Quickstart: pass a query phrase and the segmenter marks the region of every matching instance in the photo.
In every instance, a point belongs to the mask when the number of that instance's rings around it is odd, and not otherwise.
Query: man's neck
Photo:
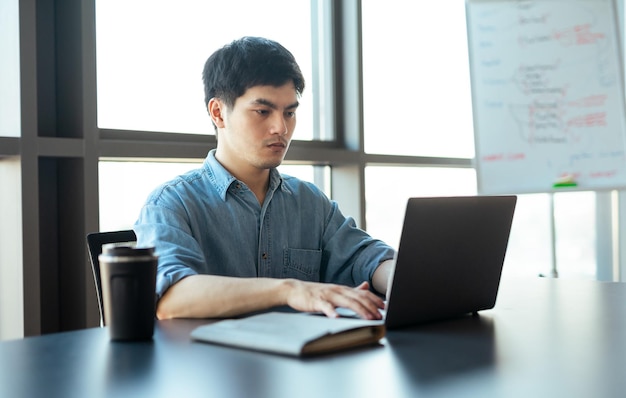
[[[254,178],[245,179],[237,178],[244,182],[248,187],[255,195],[259,203],[262,205],[269,187],[269,170],[264,170],[264,176],[258,176]]]
[[[216,160],[231,174],[237,179],[243,182],[253,192],[260,204],[262,205],[269,186],[270,169],[260,169],[249,166],[239,166],[228,164],[220,159],[216,153]]]

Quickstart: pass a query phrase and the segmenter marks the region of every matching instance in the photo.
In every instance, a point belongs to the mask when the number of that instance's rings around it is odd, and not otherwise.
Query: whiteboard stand
[[[539,274],[540,277],[545,277],[558,278],[557,262],[556,243],[556,223],[555,214],[554,197],[554,193],[549,193],[550,201],[550,225],[552,261],[551,262],[551,268],[548,274]]]
[[[621,222],[620,217],[620,199],[616,190],[610,192],[606,191],[596,193],[596,279],[600,281],[620,281],[621,277],[620,262],[620,232],[619,230]]]

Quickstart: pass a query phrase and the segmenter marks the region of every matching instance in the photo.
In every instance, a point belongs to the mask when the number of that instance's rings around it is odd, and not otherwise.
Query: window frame
[[[99,326],[97,302],[85,242],[85,234],[99,230],[98,162],[103,159],[153,161],[200,160],[216,145],[215,136],[205,135],[102,129],[97,128],[95,26],[95,0],[71,0],[43,2],[28,0],[19,2],[20,90],[21,137],[0,137],[0,163],[4,157],[19,158],[22,257],[17,259],[23,275],[22,297],[23,311],[21,319],[4,319],[0,321],[22,323],[25,336]],[[325,117],[317,128],[322,132],[319,138],[333,137],[329,140],[293,141],[285,162],[330,166],[330,185],[333,199],[339,202],[344,213],[353,216],[360,227],[365,228],[365,167],[369,165],[386,165],[416,167],[472,167],[472,159],[368,154],[363,151],[363,123],[360,1],[311,0],[322,30],[315,34],[314,49],[324,57],[315,73],[321,99],[315,112],[324,106]],[[323,179],[327,173],[319,173],[319,185],[328,184]]]

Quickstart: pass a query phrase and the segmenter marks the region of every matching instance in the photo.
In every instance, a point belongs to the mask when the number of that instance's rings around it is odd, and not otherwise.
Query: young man
[[[379,309],[385,305],[379,295],[385,295],[393,264],[394,250],[357,228],[353,219],[344,217],[335,202],[331,201],[313,184],[279,174],[276,168],[283,161],[295,128],[298,100],[304,88],[304,79],[292,54],[277,42],[261,38],[243,37],[215,52],[207,61],[204,68],[205,102],[217,134],[217,148],[209,152],[202,168],[191,171],[157,188],[149,197],[135,226],[139,246],[155,246],[159,259],[157,282],[157,317],[161,319],[179,317],[227,317],[284,305],[303,311],[320,311],[331,317],[337,317],[336,307],[347,307],[366,319],[380,319]]]

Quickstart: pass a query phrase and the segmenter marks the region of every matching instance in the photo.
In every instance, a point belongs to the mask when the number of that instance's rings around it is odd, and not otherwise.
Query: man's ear
[[[222,101],[214,97],[209,100],[208,106],[208,112],[213,122],[217,128],[224,128],[225,107]]]

